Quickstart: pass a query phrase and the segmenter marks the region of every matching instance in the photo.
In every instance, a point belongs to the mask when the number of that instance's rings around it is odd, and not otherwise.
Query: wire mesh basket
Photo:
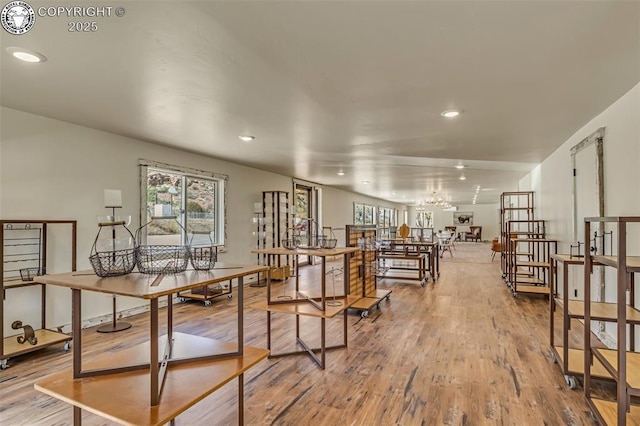
[[[37,276],[43,275],[42,274],[42,270],[38,267],[31,267],[29,268],[24,268],[20,269],[20,274],[22,282],[23,281],[33,281],[33,279]]]
[[[136,240],[138,244],[136,248],[136,264],[139,272],[146,274],[174,274],[183,272],[187,269],[190,255],[189,246],[176,244],[175,245],[165,244],[141,245],[141,239],[145,228],[155,220],[168,219],[174,219],[183,233],[185,232],[184,228],[180,223],[175,216],[166,216],[164,217],[152,217],[150,221],[140,227],[136,232]]]
[[[108,222],[99,222],[99,230],[91,249],[89,260],[96,275],[100,277],[114,277],[128,274],[132,272],[136,264],[136,251],[134,238],[130,231],[126,226],[124,221],[112,221]],[[109,229],[113,233],[105,239],[100,240],[102,229]],[[116,226],[121,233],[126,230],[123,237],[116,237]],[[105,247],[111,248],[106,250]]]
[[[333,231],[331,227],[324,227],[322,235],[318,236],[318,243],[320,248],[325,249],[331,249],[335,248],[337,244],[337,240]],[[325,231],[328,231],[328,235],[325,235]]]
[[[337,239],[333,238],[327,238],[323,237],[318,239],[320,240],[318,241],[321,249],[332,249],[336,247],[337,243]]]
[[[191,264],[195,270],[208,270],[213,269],[217,260],[217,246],[215,246],[211,237],[211,233],[207,231],[205,232],[199,232],[195,231],[192,235],[189,250]],[[206,240],[204,245],[199,245],[195,246],[193,242],[197,243],[196,238],[197,235],[204,236],[209,239],[207,243]]]
[[[184,245],[141,245],[137,247],[136,258],[136,264],[140,273],[147,274],[174,274],[183,272],[187,269],[189,258],[189,247]]]
[[[295,250],[298,246],[298,244],[296,240],[294,239],[286,239],[281,241],[284,248],[291,250]]]

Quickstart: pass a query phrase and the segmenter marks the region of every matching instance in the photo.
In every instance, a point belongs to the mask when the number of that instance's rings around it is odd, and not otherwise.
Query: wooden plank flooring
[[[568,390],[559,368],[553,362],[548,342],[548,300],[541,296],[513,298],[501,278],[500,261],[492,262],[489,244],[461,243],[456,246],[455,257],[441,260],[441,278],[435,282],[429,281],[424,288],[403,281],[383,280],[379,286],[393,290],[390,302],[384,302],[365,319],[355,312],[349,316],[349,347],[327,352],[327,370],[321,371],[307,355],[264,360],[245,375],[245,424],[252,425],[594,425],[581,390]],[[70,406],[33,390],[33,383],[50,373],[71,367],[71,354],[56,346],[10,360],[11,367],[0,373],[0,425],[71,425],[72,413]],[[195,301],[176,305],[174,313],[175,330],[227,340],[235,337],[235,299],[218,298],[207,308]],[[177,425],[228,425],[237,423],[237,385],[232,382],[178,418]],[[147,315],[127,318],[134,326],[129,330],[112,334],[97,333],[94,328],[83,332],[86,358],[112,352],[147,340]],[[266,348],[266,313],[248,308],[252,304],[265,299],[265,289],[245,287],[245,344]],[[292,316],[275,313],[273,324],[274,352],[296,349],[293,334],[295,323]],[[319,319],[302,317],[302,335],[312,343],[319,341]],[[341,319],[327,320],[328,345],[341,343]],[[84,425],[110,425],[103,419],[85,412]],[[314,274],[313,268],[304,268],[304,275]]]

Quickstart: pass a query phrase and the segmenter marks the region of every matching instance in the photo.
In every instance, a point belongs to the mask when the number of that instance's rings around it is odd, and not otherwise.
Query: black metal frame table
[[[150,406],[156,406],[160,403],[163,381],[169,365],[185,364],[201,361],[220,360],[243,356],[243,277],[265,271],[268,267],[257,265],[234,265],[219,263],[210,271],[197,271],[191,270],[176,274],[158,275],[149,275],[134,273],[118,277],[100,278],[91,271],[83,271],[37,277],[37,282],[71,288],[72,294],[72,334],[74,339],[73,352],[73,379],[110,375],[148,369],[150,377]],[[99,368],[83,370],[81,327],[82,323],[81,300],[82,290],[144,299],[150,302],[149,319],[150,317],[149,362],[140,362],[118,367]],[[237,326],[237,343],[235,351],[225,350],[207,354],[199,353],[194,356],[183,356],[179,358],[172,358],[173,338],[173,296],[181,291],[218,283],[233,279],[238,279]],[[159,299],[167,296],[167,327],[163,354],[159,354],[160,341],[159,318]],[[80,418],[80,408],[74,405],[74,420]],[[242,407],[242,399],[238,402]]]
[[[326,366],[326,350],[346,347],[348,343],[347,332],[347,309],[361,298],[349,295],[349,285],[350,267],[349,256],[360,251],[360,247],[339,247],[331,249],[298,249],[292,250],[280,247],[274,248],[253,250],[252,253],[267,255],[267,264],[270,265],[273,256],[292,256],[296,257],[295,266],[295,297],[285,300],[275,300],[271,298],[271,283],[268,276],[267,281],[267,300],[253,305],[253,308],[267,311],[267,348],[271,351],[271,317],[273,313],[292,314],[296,316],[296,343],[302,346],[304,350],[269,355],[270,358],[301,354],[308,354],[322,370]],[[343,256],[344,273],[343,294],[337,297],[342,302],[340,306],[331,306],[327,303],[326,286],[326,257]],[[306,291],[301,291],[299,287],[299,267],[298,256],[315,256],[321,258],[321,269],[320,292],[316,294]],[[307,316],[320,318],[320,348],[312,348],[300,337],[300,316]],[[339,314],[343,314],[343,344],[326,347],[326,319],[335,317]],[[316,356],[316,352],[320,352],[320,356]]]

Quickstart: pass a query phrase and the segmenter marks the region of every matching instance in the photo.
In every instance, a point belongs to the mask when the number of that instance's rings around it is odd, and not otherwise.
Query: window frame
[[[224,246],[226,246],[227,238],[227,197],[229,175],[180,166],[154,161],[139,159],[140,175],[140,208],[139,217],[141,226],[147,223],[150,219],[147,213],[147,190],[148,170],[151,169],[172,174],[180,175],[185,182],[189,178],[210,180],[215,181],[217,190],[214,196],[215,202],[215,239],[214,244]],[[180,222],[183,226],[187,224],[186,213],[186,187],[181,194],[183,201],[182,206],[184,212],[180,212]],[[186,235],[182,235],[183,244],[188,243]],[[146,233],[140,237],[146,242]],[[221,210],[222,214],[218,214]]]

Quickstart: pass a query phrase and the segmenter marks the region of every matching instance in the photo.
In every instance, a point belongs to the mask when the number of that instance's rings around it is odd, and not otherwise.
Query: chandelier
[[[438,207],[443,209],[446,208],[450,208],[451,204],[441,196],[438,196],[437,192],[433,192],[433,196],[425,200],[419,202],[416,207],[416,211],[424,211],[426,206],[433,206]]]

